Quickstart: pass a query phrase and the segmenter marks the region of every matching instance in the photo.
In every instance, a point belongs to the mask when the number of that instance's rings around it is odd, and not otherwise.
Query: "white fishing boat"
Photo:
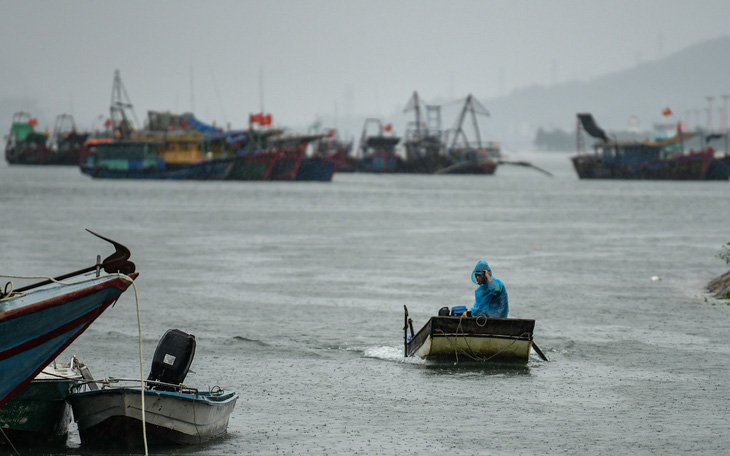
[[[195,350],[195,337],[178,330],[168,330],[160,341],[154,356],[151,371],[147,380],[133,379],[107,379],[89,382],[91,390],[73,394],[69,398],[78,427],[82,445],[89,447],[102,447],[132,449],[142,447],[146,435],[147,445],[185,445],[202,443],[225,434],[230,416],[239,397],[237,393],[224,391],[215,387],[203,392],[182,383],[188,372]]]

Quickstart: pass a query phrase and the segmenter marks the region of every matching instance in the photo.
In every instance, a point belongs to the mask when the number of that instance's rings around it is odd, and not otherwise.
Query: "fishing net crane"
[[[477,115],[490,116],[490,114],[486,108],[471,94],[469,94],[466,99],[463,107],[458,118],[456,126],[451,133],[453,137],[451,140],[450,149],[455,149],[461,137],[465,147],[469,147],[471,145],[464,129],[464,125],[467,115],[470,115],[472,122],[476,139],[475,147],[479,149],[482,149],[482,144],[477,117]]]
[[[425,103],[420,99],[417,91],[414,91],[412,96],[407,103],[403,110],[404,113],[414,110],[415,116],[415,120],[407,124],[404,143],[408,160],[417,160],[429,157],[434,157],[440,155],[443,151],[441,124],[441,106],[435,105],[429,105]],[[422,111],[425,107],[425,121],[423,120]]]

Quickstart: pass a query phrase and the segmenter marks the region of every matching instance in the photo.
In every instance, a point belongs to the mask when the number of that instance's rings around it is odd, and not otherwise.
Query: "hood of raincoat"
[[[487,270],[492,274],[491,268],[490,267],[486,261],[479,261],[475,267],[471,275],[471,278],[473,283],[477,284],[476,275],[478,274],[484,276],[483,270]]]

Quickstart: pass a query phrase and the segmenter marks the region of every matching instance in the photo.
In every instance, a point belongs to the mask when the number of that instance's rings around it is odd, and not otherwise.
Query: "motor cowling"
[[[195,336],[184,332],[178,329],[169,329],[162,337],[159,342],[154,354],[151,369],[148,378],[149,381],[161,382],[173,385],[179,385],[183,382],[189,371],[195,353],[196,343]],[[175,388],[165,385],[151,384],[149,388],[160,390],[174,390]]]

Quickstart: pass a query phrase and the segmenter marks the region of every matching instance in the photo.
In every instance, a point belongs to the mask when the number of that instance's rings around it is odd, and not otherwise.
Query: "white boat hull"
[[[222,435],[226,432],[229,418],[238,397],[234,392],[217,395],[199,394],[146,390],[144,407],[148,444],[198,444]],[[72,395],[70,400],[81,438],[82,444],[94,446],[111,446],[136,447],[142,443],[142,411],[140,390],[132,388],[118,388],[93,391]]]
[[[532,340],[519,340],[476,335],[454,334],[444,334],[442,335],[429,335],[423,345],[412,355],[425,359],[432,358],[445,358],[454,357],[471,358],[478,361],[485,361],[492,357],[515,359],[528,359],[532,344]]]

